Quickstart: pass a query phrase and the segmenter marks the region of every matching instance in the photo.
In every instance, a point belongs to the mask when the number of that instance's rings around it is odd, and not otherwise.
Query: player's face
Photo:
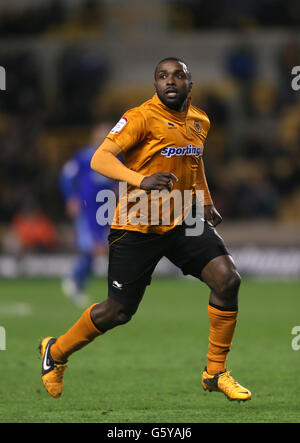
[[[154,83],[157,94],[161,101],[168,107],[177,111],[183,111],[185,108],[188,95],[192,87],[192,83],[189,76],[188,70],[185,64],[174,60],[169,60],[161,63],[158,67],[156,74],[155,83]]]

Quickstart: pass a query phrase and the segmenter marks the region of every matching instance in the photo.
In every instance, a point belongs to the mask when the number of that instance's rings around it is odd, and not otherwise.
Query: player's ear
[[[187,92],[191,92],[193,84],[192,80],[189,85],[189,91]]]

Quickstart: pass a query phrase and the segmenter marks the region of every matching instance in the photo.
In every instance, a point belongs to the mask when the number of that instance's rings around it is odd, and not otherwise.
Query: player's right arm
[[[139,187],[145,176],[126,167],[117,157],[121,152],[121,148],[114,142],[107,137],[97,150],[93,156],[91,162],[91,168],[97,172],[109,178],[120,181],[124,181],[134,186]]]
[[[121,152],[120,146],[108,139],[105,140],[95,153],[91,161],[91,168],[97,172],[109,178],[120,181],[123,181],[145,190],[160,190],[166,187],[170,192],[172,188],[172,180],[178,181],[177,177],[174,174],[165,172],[157,173],[147,176],[141,174],[126,167],[117,157]]]
[[[159,190],[166,186],[170,191],[172,188],[172,180],[178,181],[177,178],[172,174],[168,172],[162,172],[154,174],[150,176],[145,176],[127,167],[117,158],[120,153],[127,151],[142,141],[147,136],[147,127],[146,120],[142,112],[137,109],[133,109],[128,111],[111,131],[95,153],[91,161],[91,168],[101,174],[112,179],[126,182],[136,187],[146,190]]]

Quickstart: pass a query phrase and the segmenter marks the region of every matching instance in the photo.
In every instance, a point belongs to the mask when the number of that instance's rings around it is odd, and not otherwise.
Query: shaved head
[[[157,64],[157,65],[154,72],[154,77],[156,80],[157,73],[161,64],[168,61],[175,61],[180,64],[181,64],[183,69],[186,73],[189,80],[191,80],[191,73],[189,68],[187,64],[182,60],[176,57],[168,57],[163,59]]]

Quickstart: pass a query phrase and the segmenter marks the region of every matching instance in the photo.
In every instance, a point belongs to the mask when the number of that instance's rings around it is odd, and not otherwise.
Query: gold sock
[[[96,304],[94,304],[87,309],[86,309],[82,315],[79,319],[65,334],[58,337],[55,343],[51,347],[51,355],[54,360],[60,362],[65,362],[71,354],[87,345],[92,341],[98,336],[102,334],[102,332],[98,330],[91,319],[90,313],[93,308]]]
[[[238,311],[225,311],[209,305],[208,308],[208,313],[210,325],[210,331],[208,351],[207,358],[208,358],[207,367],[207,371],[211,376],[219,372],[225,371],[225,364],[227,356],[231,346],[236,324]]]

